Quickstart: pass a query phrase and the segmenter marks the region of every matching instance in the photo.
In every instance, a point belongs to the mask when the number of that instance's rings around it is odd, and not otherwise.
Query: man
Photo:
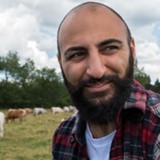
[[[53,146],[52,151],[53,159],[58,160],[88,160],[119,160],[123,159],[128,160],[132,159],[137,160],[145,160],[160,159],[160,95],[147,90],[133,78],[133,69],[135,57],[135,45],[129,29],[127,25],[120,15],[110,8],[102,4],[94,2],[86,2],[72,9],[65,17],[59,27],[57,40],[58,46],[58,58],[61,68],[65,84],[72,99],[79,112],[62,123],[55,132],[53,139]]]

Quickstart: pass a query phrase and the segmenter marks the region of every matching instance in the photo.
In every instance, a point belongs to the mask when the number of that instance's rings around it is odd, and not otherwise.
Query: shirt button
[[[73,136],[69,138],[71,139],[70,140],[69,139],[70,143],[74,143],[74,141],[75,141]]]

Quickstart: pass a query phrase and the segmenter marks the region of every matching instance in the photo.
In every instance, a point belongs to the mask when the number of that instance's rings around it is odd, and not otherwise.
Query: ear
[[[130,46],[132,54],[134,61],[135,63],[136,59],[136,51],[135,42],[133,37],[131,37]]]
[[[60,65],[61,63],[61,56],[59,52],[57,55],[57,58]]]

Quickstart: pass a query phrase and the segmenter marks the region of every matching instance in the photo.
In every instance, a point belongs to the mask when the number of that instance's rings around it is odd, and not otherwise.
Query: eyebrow
[[[109,39],[105,40],[101,42],[100,42],[95,46],[100,47],[102,46],[105,45],[112,43],[117,43],[121,45],[122,45],[122,41],[121,41],[117,39]]]
[[[80,46],[75,46],[68,48],[64,53],[65,57],[66,56],[68,52],[75,51],[80,51],[85,50],[85,48]]]
[[[117,43],[121,45],[122,45],[122,41],[115,39],[109,39],[105,40],[101,42],[100,42],[95,46],[99,47],[112,43]],[[64,53],[65,57],[66,56],[68,52],[75,51],[82,51],[86,50],[86,48],[81,46],[75,46],[68,48]]]

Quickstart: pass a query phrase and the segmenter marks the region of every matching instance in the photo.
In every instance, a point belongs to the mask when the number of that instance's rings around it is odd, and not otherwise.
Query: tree
[[[17,55],[17,52],[9,52],[7,56],[5,57],[1,57],[0,60],[0,67],[1,73],[4,73],[6,82],[9,80],[7,79],[14,79],[17,75],[20,64],[19,63],[19,59]]]
[[[65,87],[62,82],[61,79],[61,78],[55,71],[55,69],[50,69],[45,67],[40,70],[37,70],[35,75],[36,75],[34,84],[34,95],[37,95],[37,98],[35,103],[40,103],[44,106],[52,106],[57,105],[61,106],[70,104],[71,102],[68,94]]]
[[[35,67],[34,62],[32,60],[28,59],[27,58],[25,62],[19,69],[17,79],[22,86],[25,86],[26,83],[31,83],[33,81],[36,68],[35,70]]]
[[[55,105],[63,106],[64,105],[69,105],[71,102],[69,96],[63,83],[62,84],[61,76],[56,73],[54,69],[50,69],[46,67],[40,69],[36,69],[34,63],[31,59],[26,59],[25,63],[21,64],[19,59],[17,55],[17,53],[13,53],[9,52],[9,54],[5,57],[1,57],[0,60],[0,66],[1,72],[5,72],[5,80],[2,80],[0,84],[1,93],[0,104],[4,106],[16,107],[21,106],[27,107],[40,106],[47,107]]]
[[[155,82],[154,87],[154,91],[158,93],[160,93],[160,83],[158,78]]]
[[[134,66],[134,78],[144,86],[148,86],[146,85],[150,84],[151,80],[150,81],[150,76],[148,75],[144,72],[144,68],[138,68],[138,63],[137,60]]]

